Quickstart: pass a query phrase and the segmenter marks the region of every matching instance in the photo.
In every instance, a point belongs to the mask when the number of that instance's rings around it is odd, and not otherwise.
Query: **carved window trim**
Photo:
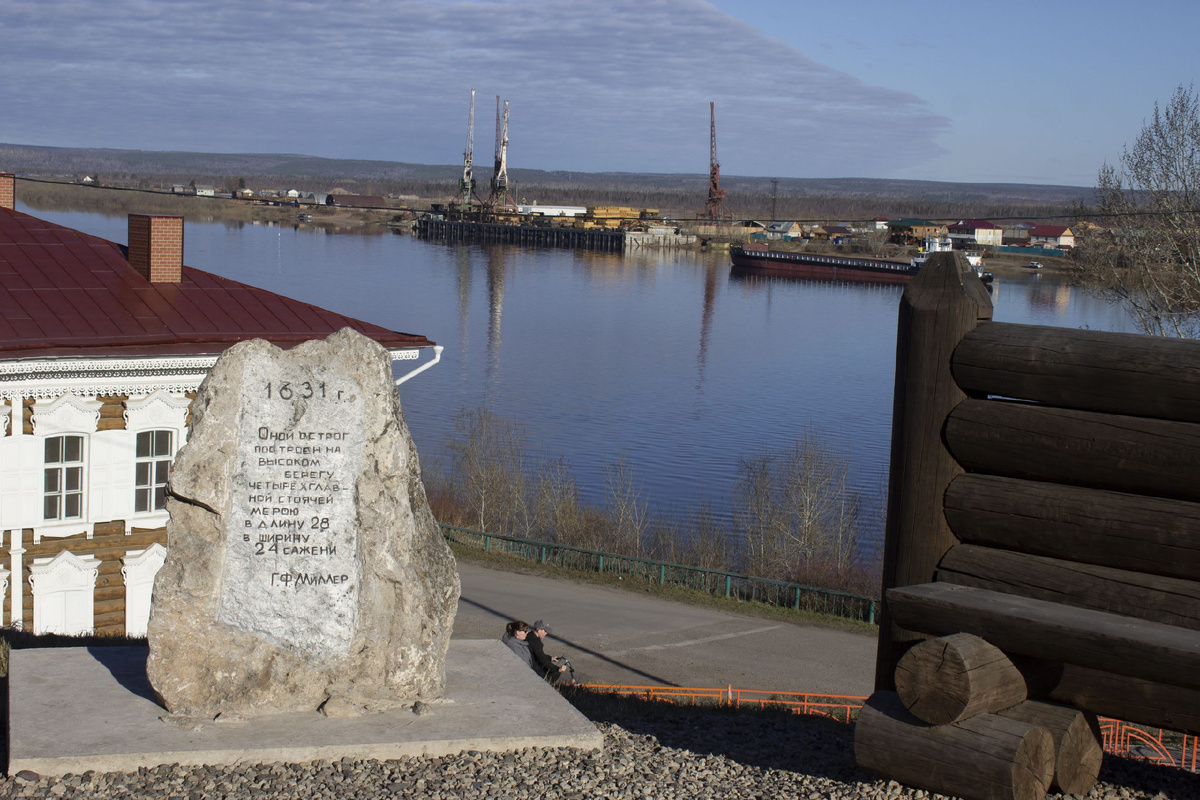
[[[95,586],[101,561],[92,554],[75,554],[64,550],[54,557],[38,558],[31,563],[29,580],[33,598],[34,634],[46,633],[87,634],[94,632],[94,608]],[[64,604],[74,601],[83,603],[78,616],[86,620],[86,624],[74,629],[66,628],[62,631],[56,631],[46,626],[47,605],[58,600],[58,595],[68,595],[60,599]]]

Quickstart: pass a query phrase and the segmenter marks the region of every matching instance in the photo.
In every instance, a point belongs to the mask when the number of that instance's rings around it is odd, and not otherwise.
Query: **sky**
[[[766,0],[0,0],[0,143],[233,153],[284,153],[436,164],[462,163],[471,88],[476,89],[475,163],[489,167],[494,153],[496,95],[510,100],[509,166],[573,172],[707,173],[709,162],[709,102],[715,103],[721,174],[810,178],[853,177],[1092,186],[1101,163],[1117,161],[1146,118],[1182,84],[1200,83],[1200,4],[1194,0],[1111,0],[984,3]]]

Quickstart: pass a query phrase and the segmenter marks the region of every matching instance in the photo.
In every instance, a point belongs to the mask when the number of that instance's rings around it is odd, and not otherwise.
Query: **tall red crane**
[[[720,187],[720,177],[716,143],[715,122],[715,103],[710,101],[710,176],[708,194],[708,199],[706,204],[707,218],[714,220],[731,217],[723,202],[726,194]]]

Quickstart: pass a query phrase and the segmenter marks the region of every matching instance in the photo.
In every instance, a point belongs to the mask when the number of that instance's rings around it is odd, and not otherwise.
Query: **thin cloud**
[[[534,1],[440,3],[346,0],[337,3],[220,0],[147,3],[130,0],[0,0],[0,69],[5,77],[8,111],[0,121],[0,140],[30,144],[160,149],[306,153],[327,156],[452,164],[462,156],[469,88],[477,88],[476,152],[491,155],[494,95],[511,100],[510,163],[515,167],[596,171],[705,172],[708,164],[708,101],[716,101],[721,168],[729,174],[815,175],[883,175],[916,166],[940,152],[935,139],[949,124],[915,95],[872,86],[818,63],[700,0],[611,0],[602,4]]]

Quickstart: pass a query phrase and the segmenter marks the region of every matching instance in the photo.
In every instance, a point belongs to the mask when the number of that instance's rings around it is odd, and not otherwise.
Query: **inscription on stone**
[[[234,475],[231,509],[226,528],[226,565],[218,615],[219,622],[257,633],[281,645],[301,648],[317,656],[345,654],[356,633],[359,589],[358,525],[354,499],[355,481],[363,463],[363,390],[354,381],[330,371],[315,369],[311,371],[283,371],[254,377],[243,386],[238,459],[241,471]]]
[[[161,703],[175,716],[213,719],[319,709],[328,716],[353,715],[441,697],[445,683],[444,661],[460,590],[454,559],[434,519],[422,485],[417,453],[403,418],[387,349],[351,330],[344,329],[326,339],[301,343],[286,351],[260,340],[231,346],[216,362],[194,399],[187,443],[177,454],[170,478],[167,558],[156,576],[148,634],[147,675]]]

